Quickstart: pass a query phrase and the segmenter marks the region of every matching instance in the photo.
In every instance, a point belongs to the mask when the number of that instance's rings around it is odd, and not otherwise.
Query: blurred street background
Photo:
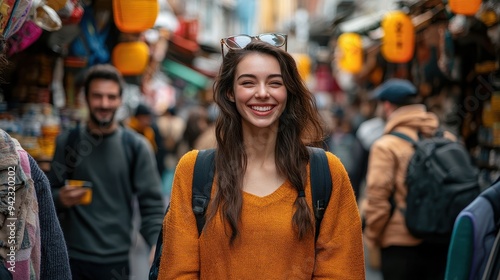
[[[481,186],[489,186],[500,174],[500,142],[499,1],[407,0],[368,1],[358,0],[152,0],[148,1],[102,0],[46,0],[36,4],[30,17],[6,43],[9,65],[2,75],[3,82],[0,86],[0,128],[17,138],[45,172],[49,171],[57,135],[86,120],[88,114],[80,87],[84,71],[90,66],[101,63],[110,63],[117,67],[126,78],[127,84],[117,119],[129,126],[140,104],[144,105],[149,118],[145,127],[133,127],[139,131],[150,130],[149,136],[156,146],[157,167],[163,181],[163,195],[168,203],[173,172],[179,158],[188,150],[214,147],[214,124],[218,111],[212,100],[212,84],[221,63],[221,38],[239,34],[283,33],[288,35],[287,51],[294,56],[303,79],[314,96],[326,130],[325,146],[339,157],[348,171],[358,202],[363,198],[364,179],[368,151],[385,123],[376,102],[370,99],[371,91],[386,80],[395,77],[411,80],[417,87],[419,96],[430,112],[436,113],[444,127],[465,144],[480,172]],[[131,253],[133,279],[145,279],[149,266],[149,250],[140,236],[134,232],[135,245]],[[377,252],[367,252],[367,280],[381,279],[377,266]],[[15,2],[11,0],[0,0],[0,11],[7,11]],[[8,26],[0,19],[2,29]]]

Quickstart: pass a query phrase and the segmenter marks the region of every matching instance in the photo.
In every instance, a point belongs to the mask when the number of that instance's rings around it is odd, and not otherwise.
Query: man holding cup
[[[130,269],[129,259],[132,231],[133,197],[137,197],[141,218],[140,232],[148,244],[153,247],[152,252],[163,221],[164,207],[161,192],[161,181],[158,173],[152,148],[145,138],[120,125],[115,119],[115,114],[122,101],[121,97],[124,83],[121,74],[112,65],[96,65],[89,69],[83,85],[90,118],[86,124],[58,136],[56,149],[48,177],[51,183],[55,204],[62,214],[61,223],[68,248],[73,279],[106,280],[123,277],[129,277]]]

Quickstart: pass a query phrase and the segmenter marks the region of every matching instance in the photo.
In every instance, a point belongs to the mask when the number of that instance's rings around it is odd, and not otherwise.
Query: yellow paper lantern
[[[115,67],[125,76],[130,75],[138,75],[142,74],[145,70],[149,62],[149,48],[147,44],[143,42],[123,42],[117,44],[114,48],[112,54],[112,62]]]
[[[382,41],[381,52],[384,57],[388,62],[395,63],[405,63],[411,60],[414,54],[415,42],[415,35],[414,26],[409,16],[400,11],[393,11],[386,14],[383,19],[381,24],[384,34]]]
[[[311,60],[308,54],[302,53],[293,53],[292,56],[295,59],[297,66],[298,71],[301,77],[304,81],[308,80],[310,76],[311,66]]]
[[[471,16],[476,14],[480,7],[482,2],[482,0],[450,0],[449,3],[450,8],[453,13],[458,14],[467,15]]]
[[[355,33],[344,33],[339,36],[337,43],[337,52],[336,59],[338,67],[342,70],[346,72],[355,74],[361,71],[363,63],[363,57],[362,40],[360,35]]]
[[[115,24],[120,31],[126,33],[136,33],[145,31],[153,27],[159,12],[159,5],[157,0],[113,0],[113,13]]]

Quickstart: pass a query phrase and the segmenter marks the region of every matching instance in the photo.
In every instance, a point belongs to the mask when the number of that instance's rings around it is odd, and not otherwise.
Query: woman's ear
[[[235,102],[234,95],[232,92],[228,91],[226,94],[228,100],[234,103]]]

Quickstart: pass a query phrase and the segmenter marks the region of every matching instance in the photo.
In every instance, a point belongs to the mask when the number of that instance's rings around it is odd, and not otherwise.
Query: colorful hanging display
[[[459,14],[471,16],[475,15],[481,6],[482,0],[449,0],[449,6],[452,12],[456,14]]]
[[[409,16],[401,11],[393,11],[386,14],[383,19],[381,25],[384,32],[381,49],[382,54],[387,61],[393,63],[406,63],[411,60],[414,54],[415,44],[415,37],[414,26]]]
[[[338,67],[342,70],[346,72],[354,74],[359,72],[362,68],[363,62],[363,55],[362,40],[360,35],[355,33],[344,33],[339,36],[337,43],[337,50],[336,59]]]
[[[157,0],[113,0],[113,14],[115,23],[117,27],[121,32],[132,33],[142,32],[153,27],[159,12],[159,5]]]
[[[147,44],[143,42],[126,42],[118,43],[114,48],[112,54],[112,62],[115,67],[125,76],[139,75],[143,73],[148,65],[149,59],[149,49]]]

